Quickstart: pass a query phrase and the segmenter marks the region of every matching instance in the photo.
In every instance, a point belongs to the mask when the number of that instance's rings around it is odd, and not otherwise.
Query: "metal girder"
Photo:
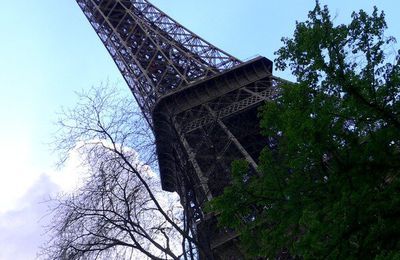
[[[218,195],[229,182],[230,164],[233,160],[243,158],[247,160],[255,171],[257,167],[256,160],[261,149],[260,145],[254,144],[252,138],[245,136],[248,132],[261,139],[259,135],[257,113],[257,109],[263,102],[273,99],[278,93],[277,80],[271,74],[272,62],[265,58],[259,57],[217,75],[172,92],[164,96],[157,102],[153,114],[160,171],[163,188],[170,191],[177,190],[180,184],[175,182],[175,168],[176,160],[169,155],[174,153],[170,142],[179,140],[194,168],[199,181],[203,187],[203,191],[208,198]],[[248,119],[240,119],[241,115],[250,109],[252,118],[247,126],[243,124]],[[222,184],[218,186],[215,178],[220,179]],[[245,129],[248,126],[250,130]]]
[[[129,86],[148,122],[152,125],[151,113],[155,103],[161,96],[201,78],[207,77],[233,67],[241,63],[238,59],[217,48],[190,31],[145,0],[76,0],[79,5],[111,55]]]
[[[209,222],[201,210],[205,202],[222,193],[224,187],[230,183],[230,166],[233,160],[243,158],[249,162],[253,172],[256,172],[258,155],[268,140],[260,135],[257,115],[259,107],[266,101],[273,100],[278,94],[279,84],[282,80],[272,75],[272,62],[264,57],[258,57],[247,62],[243,62],[212,45],[184,27],[158,9],[146,0],[76,0],[118,67],[155,135],[162,187],[165,191],[178,191],[185,210],[185,216],[192,221],[193,226],[206,227]],[[201,235],[203,230],[196,230],[200,240],[205,239],[205,245],[219,247],[237,236],[232,233],[220,230],[218,237],[209,233]],[[226,247],[220,247],[220,253],[226,251]]]

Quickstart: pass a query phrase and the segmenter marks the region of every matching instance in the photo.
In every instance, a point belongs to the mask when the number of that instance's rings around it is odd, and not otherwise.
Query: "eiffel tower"
[[[176,191],[180,196],[186,218],[190,220],[190,224],[196,237],[210,252],[207,256],[200,254],[200,259],[241,259],[240,252],[237,246],[237,236],[234,232],[217,228],[215,215],[205,214],[203,208],[206,202],[221,194],[230,181],[230,164],[235,159],[247,159],[252,172],[257,172],[257,159],[261,150],[267,143],[267,138],[260,136],[257,113],[259,107],[276,96],[280,80],[272,75],[272,62],[266,58],[260,57],[244,62],[216,47],[184,27],[146,0],[76,0],[82,10],[115,62],[143,113],[155,136],[162,188],[167,191]]]

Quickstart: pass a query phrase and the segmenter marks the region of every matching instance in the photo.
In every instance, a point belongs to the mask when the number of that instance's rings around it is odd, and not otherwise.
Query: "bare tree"
[[[152,133],[134,102],[128,97],[123,97],[116,91],[105,85],[80,94],[79,102],[74,109],[63,110],[58,121],[60,129],[56,136],[55,147],[60,155],[60,165],[66,162],[71,152],[78,152],[88,174],[80,188],[72,194],[59,196],[56,200],[56,206],[52,208],[53,220],[49,228],[50,240],[43,248],[41,255],[44,259],[142,259],[146,257],[153,259],[196,259],[198,245],[191,229],[186,227],[190,221],[185,217],[177,195],[161,191],[160,179],[150,168],[157,169],[155,157]]]

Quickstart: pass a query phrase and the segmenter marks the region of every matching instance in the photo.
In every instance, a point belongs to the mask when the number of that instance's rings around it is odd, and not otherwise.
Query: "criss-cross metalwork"
[[[151,112],[158,99],[163,95],[173,90],[189,84],[197,79],[204,78],[238,65],[241,61],[212,45],[176,22],[146,0],[76,0],[111,55],[129,86],[145,116],[148,121],[152,126]]]
[[[212,45],[173,20],[146,0],[76,0],[115,62],[125,79],[155,135],[161,182],[164,190],[178,192],[185,210],[185,216],[192,230],[204,248],[213,253],[199,257],[203,259],[232,259],[238,255],[234,241],[236,237],[235,233],[218,229],[214,217],[210,217],[203,212],[204,203],[221,194],[224,187],[230,183],[230,166],[233,160],[244,159],[248,161],[250,166],[249,174],[257,174],[257,159],[260,152],[267,143],[269,139],[261,136],[257,117],[258,109],[264,102],[272,100],[277,95],[281,79],[272,76],[272,61],[262,57],[243,62]]]

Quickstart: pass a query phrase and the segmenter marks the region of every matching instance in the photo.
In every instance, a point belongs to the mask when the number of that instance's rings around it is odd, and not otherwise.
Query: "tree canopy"
[[[281,91],[274,101],[266,104],[260,112],[261,125],[264,135],[272,141],[263,151],[260,157],[258,176],[248,176],[247,164],[243,161],[236,161],[233,165],[233,184],[226,188],[223,195],[215,199],[210,205],[211,210],[219,212],[220,224],[234,229],[240,234],[241,246],[249,258],[285,255],[307,259],[400,259],[400,180],[400,52],[393,49],[395,39],[384,34],[386,28],[385,15],[376,8],[369,14],[362,10],[353,13],[351,23],[335,25],[327,7],[317,3],[305,22],[297,22],[293,38],[283,38],[284,46],[277,51],[276,67],[281,70],[289,68],[297,80],[296,84],[285,83],[280,86]]]

